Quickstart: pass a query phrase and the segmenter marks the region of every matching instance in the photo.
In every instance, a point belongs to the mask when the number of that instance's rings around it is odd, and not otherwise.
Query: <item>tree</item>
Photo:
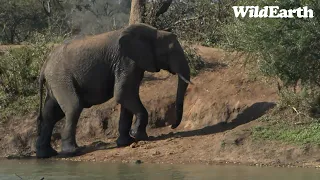
[[[31,35],[34,30],[40,30],[47,25],[45,18],[45,13],[41,11],[41,5],[35,0],[16,0],[14,1],[0,0],[1,5],[0,8],[0,42],[12,44],[17,43],[24,41]]]
[[[143,16],[144,18],[145,8],[146,0],[132,0],[131,7],[129,22],[129,26],[131,24],[139,23],[140,22],[144,22]]]
[[[146,0],[132,0],[130,16],[129,24],[132,24],[140,22],[145,23],[147,23],[151,25],[155,25],[157,18],[168,10],[172,2],[172,0],[153,0],[150,2],[150,8],[147,9],[147,14],[146,11]]]

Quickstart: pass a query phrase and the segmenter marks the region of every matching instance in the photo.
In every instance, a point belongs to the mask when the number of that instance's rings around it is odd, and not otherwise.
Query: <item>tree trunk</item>
[[[130,14],[129,25],[137,23],[148,23],[154,26],[156,21],[159,16],[167,11],[173,0],[164,0],[152,2],[150,3],[154,3],[151,9],[147,10],[149,11],[153,11],[146,19],[145,15],[146,7],[146,0],[132,0],[131,5],[131,10]]]
[[[129,21],[129,25],[137,23],[142,23],[144,22],[144,18],[142,17],[144,17],[145,9],[146,0],[132,0],[131,7],[130,17]]]

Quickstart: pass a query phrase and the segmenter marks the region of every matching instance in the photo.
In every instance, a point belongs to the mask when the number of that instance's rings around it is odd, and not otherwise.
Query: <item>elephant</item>
[[[47,158],[58,155],[57,151],[53,149],[50,142],[54,126],[60,120],[65,117],[65,124],[61,133],[61,155],[69,156],[73,156],[78,152],[79,148],[76,142],[76,127],[81,113],[84,108],[90,108],[91,106],[101,104],[113,98],[120,106],[120,114],[118,130],[119,134],[116,143],[118,147],[122,147],[127,146],[137,141],[148,140],[146,129],[148,122],[148,113],[141,101],[139,95],[139,88],[145,72],[159,72],[161,69],[169,72],[174,75],[178,75],[178,83],[175,102],[176,120],[171,126],[172,129],[178,127],[182,119],[184,99],[188,85],[190,83],[190,69],[185,55],[176,35],[170,32],[159,30],[152,26],[142,23],[137,23],[120,29],[95,35],[88,36],[57,45],[50,53],[43,64],[40,72],[39,81],[40,101],[39,114],[37,120],[36,158]],[[46,95],[44,103],[42,101],[44,88],[46,91]],[[133,114],[136,118],[135,124],[132,123]]]

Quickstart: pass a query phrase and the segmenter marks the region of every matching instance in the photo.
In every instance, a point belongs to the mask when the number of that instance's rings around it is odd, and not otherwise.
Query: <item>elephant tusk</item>
[[[180,74],[177,75],[184,81],[189,84],[195,85],[193,83],[185,78]]]

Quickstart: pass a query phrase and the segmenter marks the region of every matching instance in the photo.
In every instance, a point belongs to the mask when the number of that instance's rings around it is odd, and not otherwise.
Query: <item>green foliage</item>
[[[315,122],[313,123],[302,125],[290,125],[282,123],[269,125],[261,126],[257,126],[251,129],[253,134],[252,134],[255,139],[271,140],[275,140],[296,144],[309,144],[307,143],[315,144],[319,144],[320,140],[320,123]]]
[[[234,22],[225,25],[225,36],[223,45],[226,47],[252,54],[255,55],[250,59],[258,63],[261,72],[262,72],[266,75],[279,78],[283,81],[285,86],[294,85],[300,79],[303,86],[308,85],[319,85],[320,79],[320,50],[320,31],[319,16],[314,18],[302,19],[298,18],[290,19],[247,18],[234,18]],[[285,1],[276,1],[271,4],[273,5],[277,5],[281,8],[288,9],[300,7],[307,5],[315,11],[315,13],[320,11],[320,3],[315,0],[303,1],[297,2],[299,1],[283,0]],[[260,1],[256,4],[262,6],[267,5],[266,1]],[[246,1],[240,1],[239,4],[246,5]]]
[[[82,0],[71,1],[65,0],[50,0],[50,13],[45,13],[48,11],[47,6],[43,7],[42,3],[43,1],[48,2],[47,0],[0,0],[1,5],[0,8],[0,44],[19,44],[25,41],[29,41],[32,37],[34,33],[43,33],[47,31],[53,34],[60,36],[83,34],[95,34],[120,28],[121,27],[128,23],[130,4],[128,0],[121,0],[119,5],[119,1],[107,0],[84,1]]]
[[[319,144],[320,140],[320,122],[318,118],[320,117],[319,98],[313,98],[315,97],[319,97],[319,90],[311,90],[307,87],[305,87],[300,90],[296,91],[288,89],[282,89],[280,92],[280,97],[279,101],[278,106],[269,113],[259,120],[266,123],[252,128],[252,134],[255,139],[272,140],[276,140],[288,143],[299,144]]]
[[[124,0],[119,1],[109,0],[105,0],[85,1],[81,0],[72,2],[65,0],[66,5],[64,5],[65,9],[69,12],[69,18],[67,18],[71,21],[72,31],[76,34],[95,34],[113,30],[118,29],[128,24],[129,19],[130,5],[130,0]]]
[[[12,44],[24,41],[29,38],[31,33],[34,31],[38,31],[42,29],[47,26],[47,22],[45,14],[42,10],[42,7],[38,0],[0,0],[0,27],[1,31],[0,36],[0,43],[8,43]]]
[[[14,108],[21,107],[17,109],[26,109],[33,108],[32,103],[30,104],[27,102],[33,102],[34,97],[38,92],[38,77],[41,66],[52,46],[47,44],[48,40],[45,35],[41,34],[37,34],[32,44],[31,43],[17,48],[15,47],[4,53],[4,55],[0,56],[1,59],[0,64],[0,103],[1,105],[0,110],[0,114],[9,114],[4,112],[9,109],[7,108],[18,110]],[[24,105],[28,104],[28,108]],[[25,112],[23,111],[17,111],[20,112]]]
[[[189,63],[190,71],[191,76],[196,76],[199,72],[200,70],[204,68],[206,64],[203,60],[200,55],[198,55],[195,49],[189,46],[184,46],[184,49],[183,47],[188,63]]]
[[[229,23],[222,25],[223,33],[223,40],[220,45],[224,48],[238,51],[247,54],[247,63],[256,65],[260,73],[266,76],[275,78],[281,81],[282,86],[279,94],[280,96],[279,107],[283,109],[289,108],[291,113],[285,119],[292,121],[291,117],[295,118],[299,117],[299,121],[303,121],[316,120],[309,117],[319,117],[320,111],[319,91],[320,79],[320,16],[315,15],[320,12],[320,3],[316,0],[308,0],[294,1],[290,0],[276,1],[267,0],[265,1],[255,1],[255,5],[262,7],[266,5],[278,6],[282,9],[291,9],[306,6],[314,10],[315,18],[285,18],[281,19],[263,18],[233,18],[229,19]],[[244,0],[240,0],[236,3],[243,6],[248,5],[252,5],[252,1]]]
[[[217,45],[221,41],[222,35],[222,29],[220,28],[223,24],[227,23],[232,14],[229,10],[235,1],[231,0],[218,1],[214,3],[210,0],[189,0],[185,1],[174,1],[167,12],[160,16],[153,26],[155,26],[161,29],[169,29],[180,37],[182,40],[192,42],[202,42],[203,45],[212,46]]]

